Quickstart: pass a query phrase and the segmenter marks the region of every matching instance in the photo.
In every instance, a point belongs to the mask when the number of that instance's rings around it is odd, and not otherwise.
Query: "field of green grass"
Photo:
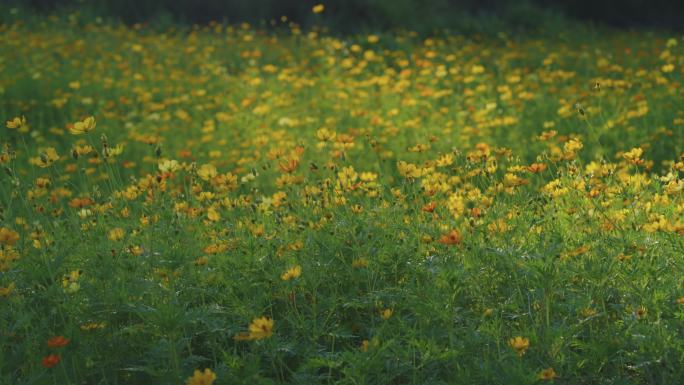
[[[663,33],[571,30],[544,37],[489,37],[448,35],[425,39],[409,32],[340,37],[283,23],[273,30],[219,24],[166,30],[101,22],[77,15],[17,18],[0,26],[0,385],[229,384],[682,384],[684,367],[684,38]]]

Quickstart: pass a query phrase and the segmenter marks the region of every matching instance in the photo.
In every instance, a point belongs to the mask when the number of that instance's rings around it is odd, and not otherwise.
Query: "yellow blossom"
[[[0,287],[0,297],[8,297],[12,292],[15,287],[15,285],[14,283],[10,283],[7,287]]]
[[[96,125],[95,117],[91,116],[81,121],[75,123],[69,128],[69,132],[74,135],[79,135],[84,134],[91,131],[95,129]]]
[[[197,369],[194,372],[193,376],[189,377],[186,381],[186,385],[212,385],[214,381],[215,381],[217,377],[215,373],[210,369],[206,368],[203,372]]]
[[[558,377],[554,369],[550,367],[545,369],[544,369],[539,373],[538,378],[541,380],[552,380]]]
[[[108,233],[108,237],[110,240],[115,242],[120,240],[124,238],[125,234],[125,231],[121,228],[112,228]]]
[[[22,117],[16,117],[6,122],[6,127],[9,129],[18,129],[19,132],[24,133],[28,132],[29,131],[29,127],[26,119],[23,115]]]
[[[509,340],[509,345],[516,353],[519,357],[522,357],[525,353],[529,347],[530,342],[528,338],[518,336],[515,337]]]
[[[17,232],[5,227],[0,227],[0,244],[8,245],[9,246],[13,246],[20,238],[18,233]]]
[[[301,274],[302,269],[300,265],[295,265],[282,274],[281,277],[282,280],[287,281],[298,278]]]
[[[205,164],[201,166],[197,172],[198,176],[202,179],[206,181],[210,180],[211,179],[216,176],[217,176],[217,170],[215,166],[211,164]]]
[[[235,340],[259,340],[268,338],[272,336],[273,332],[274,323],[273,319],[263,316],[265,317],[255,318],[249,326],[249,333],[241,333],[235,336]]]

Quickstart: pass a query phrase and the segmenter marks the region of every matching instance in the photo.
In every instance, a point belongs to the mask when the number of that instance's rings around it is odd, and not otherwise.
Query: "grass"
[[[0,384],[191,384],[327,384],[532,384],[549,380],[561,384],[677,384],[684,376],[684,287],[683,110],[681,105],[684,41],[660,33],[607,31],[599,34],[571,29],[547,38],[483,38],[449,35],[425,40],[408,33],[335,37],[286,25],[277,32],[215,24],[184,30],[157,30],[92,21],[74,16],[16,19],[0,26],[0,115],[8,122],[0,132],[3,170],[0,197]]]

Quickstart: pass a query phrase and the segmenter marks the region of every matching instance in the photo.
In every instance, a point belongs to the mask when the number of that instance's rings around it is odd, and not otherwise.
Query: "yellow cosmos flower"
[[[210,221],[215,222],[219,221],[221,219],[221,215],[220,214],[214,207],[210,207],[207,211],[207,217]]]
[[[525,353],[526,351],[529,347],[529,339],[524,337],[518,336],[516,336],[516,337],[509,340],[509,345],[516,353],[519,357],[522,357]]]
[[[10,229],[5,227],[1,227],[0,230],[0,244],[11,246],[13,246],[19,239],[20,238],[18,233]]]
[[[0,297],[9,297],[15,286],[15,284],[14,283],[10,283],[7,287],[0,287]]]
[[[115,242],[121,240],[125,235],[125,233],[123,229],[119,228],[113,228],[115,229],[111,229],[108,233],[108,237],[110,240]]]
[[[267,317],[262,317],[253,320],[249,327],[250,334],[252,337],[252,339],[262,339],[271,337],[273,332],[274,322],[273,320]]]
[[[80,289],[80,285],[78,282],[82,274],[82,270],[73,270],[69,274],[62,277],[62,286],[64,291],[68,294],[72,294],[76,292]]]
[[[166,159],[168,160],[163,160],[158,163],[158,170],[164,173],[169,172],[174,172],[180,169],[181,167],[178,161],[174,160],[170,160]]]
[[[234,339],[239,341],[246,340],[258,340],[265,339],[271,337],[273,333],[274,321],[273,319],[264,316],[264,317],[257,318],[253,319],[253,320],[249,326],[249,332],[245,333],[241,333],[235,336]]]
[[[300,265],[296,265],[287,270],[286,272],[281,275],[281,279],[285,281],[287,281],[298,278],[301,274],[302,269]]]
[[[208,181],[217,175],[217,171],[216,167],[211,164],[203,164],[199,169],[197,173],[200,178],[206,181]]]
[[[58,160],[59,160],[59,156],[56,151],[54,147],[50,147],[41,152],[38,158],[31,158],[30,163],[38,166],[39,167],[44,168],[49,167],[53,163]]]
[[[25,133],[29,131],[29,127],[26,119],[23,115],[22,117],[16,117],[6,122],[6,127],[9,129],[17,129],[20,133]]]
[[[193,376],[188,378],[186,381],[186,385],[212,385],[214,381],[215,381],[217,377],[215,373],[210,369],[206,368],[203,372],[197,369],[194,372]]]
[[[638,147],[634,148],[627,152],[623,154],[623,158],[628,162],[635,165],[639,165],[644,163],[644,161],[640,158],[643,154],[643,149]]]
[[[313,5],[312,11],[313,13],[318,14],[322,13],[324,11],[325,7],[323,4],[318,4],[314,6]]]
[[[556,373],[553,368],[549,367],[549,368],[544,369],[539,373],[538,378],[541,380],[552,380],[558,377]]]
[[[84,331],[91,331],[98,330],[102,329],[106,327],[106,323],[104,322],[96,323],[98,322],[89,322],[91,323],[87,323],[80,325],[80,329]]]
[[[69,127],[69,132],[74,135],[79,135],[84,134],[91,131],[95,129],[96,125],[95,117],[91,116],[83,120],[84,121],[74,123],[72,127]]]

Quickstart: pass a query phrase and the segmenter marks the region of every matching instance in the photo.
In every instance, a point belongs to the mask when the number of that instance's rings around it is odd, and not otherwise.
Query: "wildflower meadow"
[[[0,385],[162,384],[209,385],[245,384],[682,384],[684,373],[684,36],[664,32],[573,29],[543,36],[437,34],[431,37],[405,31],[337,35],[320,28],[303,28],[284,17],[268,25],[218,23],[163,28],[93,19],[82,14],[26,15],[18,12],[0,26]],[[309,10],[314,17],[327,11],[322,3]]]

